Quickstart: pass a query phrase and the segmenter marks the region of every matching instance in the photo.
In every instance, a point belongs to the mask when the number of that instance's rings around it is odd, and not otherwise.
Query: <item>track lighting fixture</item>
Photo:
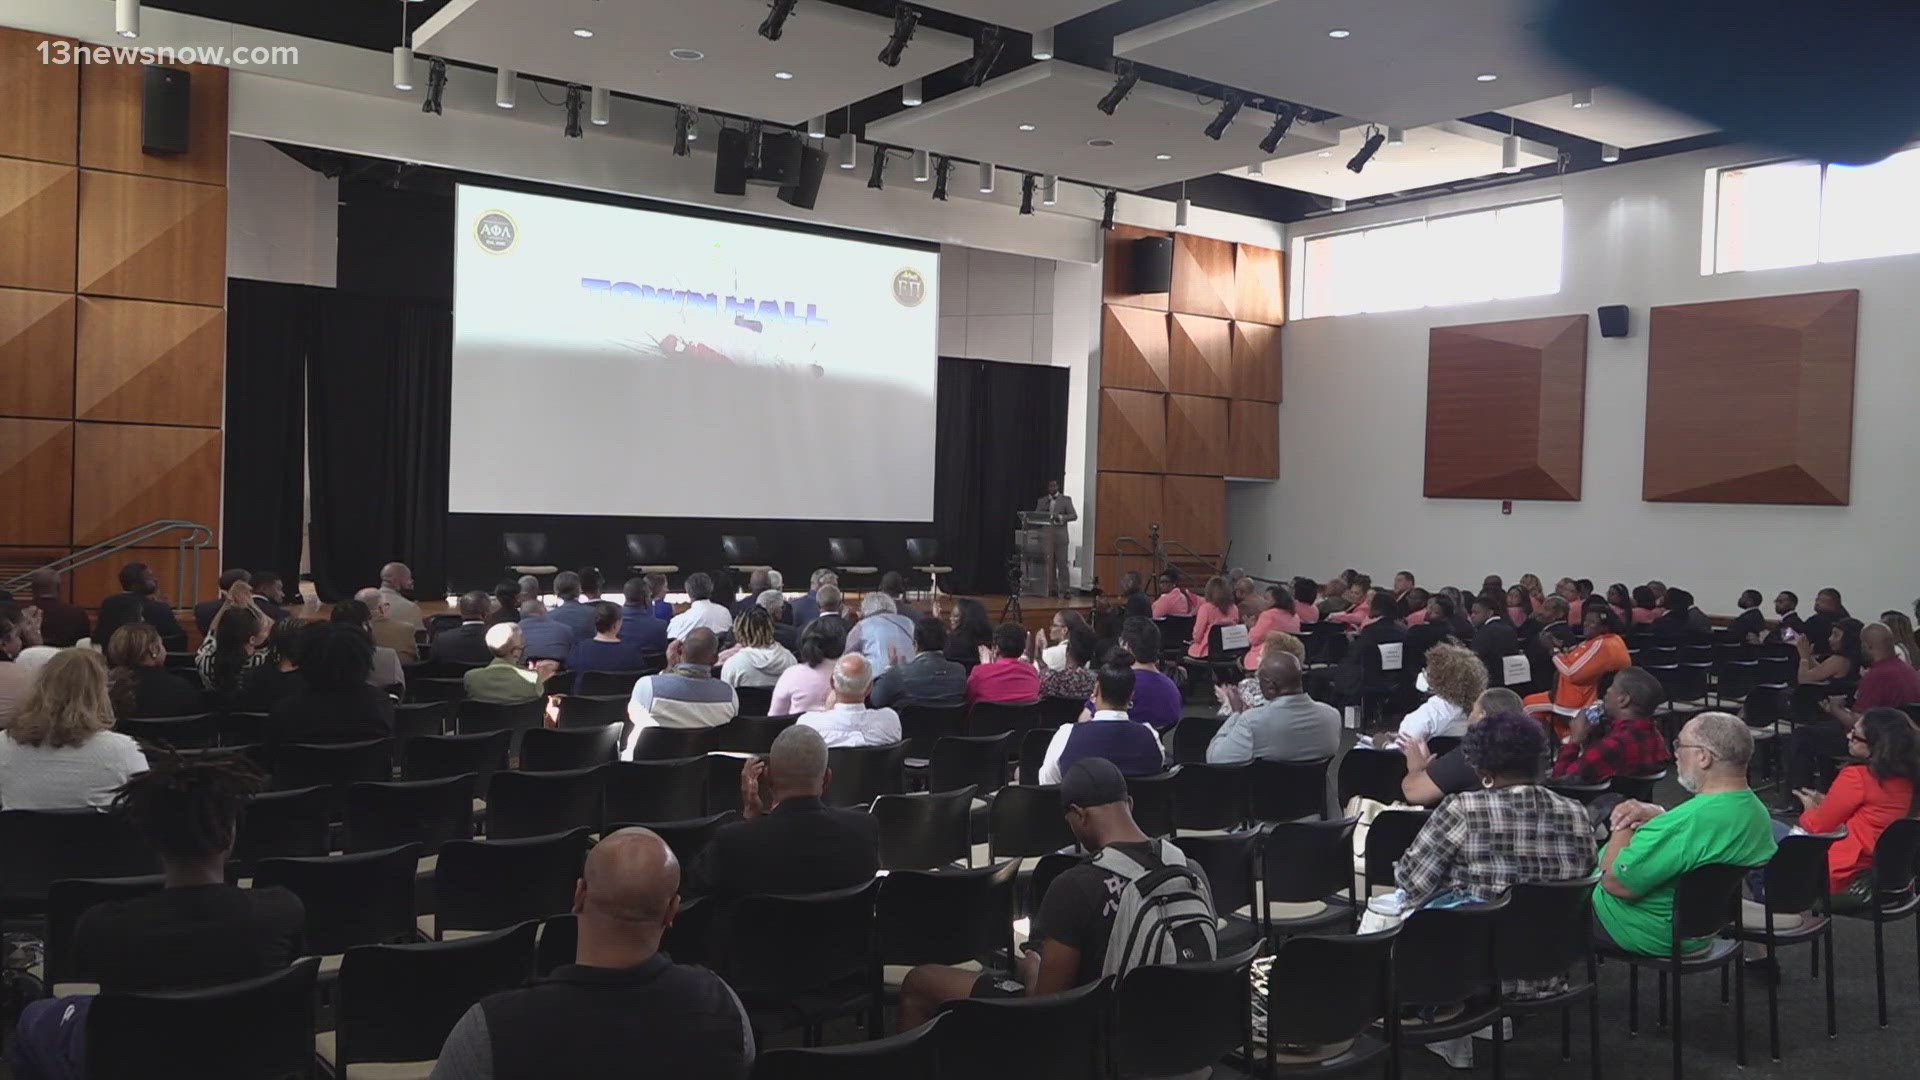
[[[1346,167],[1356,174],[1360,173],[1377,152],[1385,141],[1385,135],[1376,127],[1371,126],[1360,150],[1351,158]]]
[[[1387,131],[1386,145],[1390,147],[1400,147],[1405,145],[1405,134],[1403,128],[1388,126]]]
[[[981,29],[975,41],[973,58],[964,75],[965,85],[977,88],[984,83],[998,59],[1005,43],[1005,33],[998,26],[988,25]]]
[[[1030,215],[1034,213],[1033,204],[1036,182],[1035,174],[1027,173],[1022,175],[1021,194],[1021,199],[1018,212],[1022,215]]]
[[[850,171],[858,167],[858,139],[850,130],[842,133],[839,139],[839,167]]]
[[[890,67],[897,66],[923,13],[908,4],[898,4],[894,10],[893,30],[887,42],[878,55],[879,62]]]
[[[591,88],[590,99],[590,121],[597,126],[607,126],[610,122],[610,107],[611,101],[610,90],[602,85]]]
[[[414,88],[413,79],[414,53],[410,48],[403,44],[392,49],[393,85],[397,91],[410,91]]]
[[[677,157],[685,157],[690,155],[690,143],[696,116],[695,110],[689,106],[681,105],[676,108],[675,117],[675,132],[673,154]]]
[[[1097,103],[1097,107],[1104,113],[1110,116],[1114,114],[1118,106],[1128,95],[1138,81],[1139,76],[1132,62],[1116,59],[1114,66],[1116,77],[1114,85]]]
[[[1347,208],[1347,204],[1346,199],[1335,197],[1330,199],[1329,207],[1332,212],[1339,213],[1344,212]]]
[[[1041,185],[1042,199],[1042,205],[1053,206],[1057,204],[1058,198],[1058,177],[1054,175],[1048,175],[1043,178]]]
[[[1590,108],[1593,103],[1593,91],[1590,87],[1573,90],[1570,95],[1571,108],[1578,109]]]
[[[496,106],[503,109],[511,109],[515,107],[516,87],[516,73],[510,69],[501,68],[496,71],[496,87],[495,96]]]
[[[981,162],[978,166],[978,190],[983,194],[993,194],[995,187],[995,168],[991,163]]]
[[[1609,144],[1601,144],[1600,160],[1605,163],[1613,163],[1619,161],[1622,152],[1618,146]]]
[[[129,38],[138,38],[140,31],[140,21],[141,7],[140,0],[116,0],[115,9],[115,31],[118,36]]]
[[[936,156],[934,164],[934,187],[932,193],[932,198],[937,201],[947,201],[947,185],[952,163],[950,158],[943,156]]]
[[[1261,150],[1269,154],[1274,153],[1278,145],[1288,132],[1296,118],[1296,112],[1292,105],[1280,104],[1277,108],[1273,123],[1259,144]]]
[[[583,134],[580,121],[584,101],[583,88],[575,83],[568,86],[565,102],[566,119],[564,133],[567,138],[581,138]]]
[[[1207,137],[1216,141],[1220,139],[1244,104],[1245,96],[1239,90],[1224,90],[1221,106],[1217,115],[1207,126],[1204,131]]]
[[[930,180],[932,169],[931,152],[924,150],[916,150],[913,156],[913,180],[917,183],[922,183]]]
[[[1117,198],[1117,191],[1109,188],[1103,195],[1103,212],[1100,229],[1108,231],[1114,229],[1114,217]]]
[[[1518,173],[1521,168],[1519,160],[1519,137],[1513,133],[1502,138],[1501,155],[1501,172],[1507,174]]]
[[[808,120],[806,130],[807,138],[821,140],[825,139],[825,124],[824,117],[816,117]]]
[[[792,14],[796,0],[771,0],[769,13],[758,27],[759,35],[771,41],[777,41],[782,35],[786,21]]]
[[[1180,189],[1180,194],[1176,202],[1174,226],[1175,229],[1183,229],[1187,227],[1191,208],[1191,203],[1185,193],[1185,184],[1183,180]]]
[[[1046,60],[1054,58],[1054,31],[1052,27],[1032,31],[1030,54],[1033,60]]]
[[[922,80],[917,78],[906,82],[902,87],[901,97],[902,105],[908,107],[917,107],[923,104],[923,95]]]
[[[443,112],[443,98],[447,80],[447,68],[445,59],[435,56],[430,63],[428,90],[422,106],[422,112],[441,116]]]

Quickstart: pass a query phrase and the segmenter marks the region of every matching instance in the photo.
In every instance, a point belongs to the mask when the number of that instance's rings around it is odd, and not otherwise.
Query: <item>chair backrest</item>
[[[739,708],[739,716],[735,719],[746,718],[769,718],[773,691],[773,686],[734,686]],[[765,752],[764,749],[752,752]],[[775,728],[775,735],[779,729]]]
[[[1172,761],[1176,764],[1205,763],[1208,746],[1223,724],[1224,718],[1217,716],[1184,716],[1174,726],[1171,742]]]
[[[1597,873],[1565,881],[1516,884],[1508,892],[1506,906],[1499,912],[1495,927],[1495,966],[1503,980],[1543,980],[1563,974],[1592,953],[1592,891],[1601,876]]]
[[[1404,801],[1401,784],[1407,773],[1406,755],[1394,750],[1381,751],[1357,746],[1348,751],[1341,760],[1336,777],[1336,804],[1344,808],[1354,796],[1360,796],[1388,804]]]
[[[959,964],[969,960],[988,961],[997,950],[1011,950],[1018,858],[980,868],[892,871],[882,881],[877,910],[882,962],[904,965],[927,963]]]
[[[1107,1041],[1113,982],[1110,977],[1059,994],[1001,999],[966,999],[945,1003],[939,1011],[945,1018],[939,1033],[937,1075],[963,1077],[991,1076],[1005,1080],[1028,1078],[1055,1080],[1103,1080],[1107,1075]]]
[[[1316,902],[1352,886],[1352,834],[1358,819],[1350,817],[1328,821],[1300,821],[1280,823],[1268,831],[1262,843],[1262,875],[1267,900],[1293,903]]]
[[[1391,886],[1395,883],[1394,867],[1428,821],[1430,814],[1427,810],[1389,809],[1378,814],[1370,824],[1365,842],[1363,865],[1365,883],[1370,891],[1375,886]]]
[[[628,555],[634,566],[646,564],[660,564],[667,558],[668,548],[666,537],[662,534],[634,534],[630,533],[625,536]]]
[[[1017,783],[1032,786],[1039,784],[1038,776],[1052,739],[1056,733],[1055,729],[1038,728],[1020,735],[1020,751],[1017,772]]]
[[[606,822],[649,822],[680,821],[703,816],[708,774],[707,758],[700,756],[667,760],[640,760],[614,763],[603,773],[604,818]]]
[[[1738,918],[1737,898],[1741,884],[1752,868],[1722,864],[1704,864],[1684,873],[1676,883],[1673,913],[1674,946],[1677,952],[1681,940],[1715,936]]]
[[[1196,620],[1194,615],[1169,615],[1156,621],[1160,631],[1163,655],[1183,651],[1190,644]]]
[[[406,696],[411,703],[456,703],[466,699],[464,680],[456,676],[408,677]]]
[[[717,727],[695,728],[672,728],[657,726],[648,726],[640,730],[634,739],[633,760],[658,760],[677,759],[707,754],[719,750],[719,731]]]
[[[691,865],[719,829],[743,818],[739,811],[727,811],[705,816],[681,820],[636,822],[609,822],[605,832],[610,833],[628,825],[643,825],[657,834],[665,841],[683,867]]]
[[[301,898],[306,914],[305,944],[309,953],[338,954],[353,946],[411,939],[417,931],[414,920],[414,882],[423,848],[418,844],[406,844],[378,851],[334,856],[262,859],[255,867],[253,887],[285,886]]]
[[[1255,829],[1242,831],[1178,837],[1175,844],[1193,862],[1197,863],[1206,874],[1216,914],[1223,916],[1255,904],[1256,861],[1263,834]]]
[[[1332,759],[1301,763],[1268,761],[1256,758],[1252,763],[1248,781],[1250,815],[1255,820],[1272,822],[1289,821],[1312,816],[1327,817],[1327,773]]]
[[[117,719],[113,729],[142,742],[179,748],[199,748],[213,746],[218,739],[219,729],[216,715],[209,713],[164,717]]]
[[[1635,776],[1614,776],[1609,783],[1609,791],[1638,801],[1649,802],[1653,801],[1655,785],[1669,774],[1667,769],[1661,769],[1652,773]]]
[[[776,1048],[758,1053],[751,1075],[752,1080],[896,1080],[903,1077],[934,1077],[937,1051],[936,1032],[940,1017],[907,1032],[854,1044],[807,1048]]]
[[[45,903],[51,882],[69,878],[107,878],[143,875],[158,872],[158,862],[148,846],[122,815],[91,810],[51,811],[8,810],[0,813],[0,901],[9,915],[24,911],[37,911]]]
[[[910,756],[929,757],[938,738],[945,736],[956,736],[961,734],[967,710],[965,706],[943,707],[903,704],[894,706],[900,718],[904,739],[910,744]]]
[[[829,806],[842,808],[867,804],[882,794],[896,794],[904,791],[904,761],[908,746],[903,742],[883,746],[865,747],[831,747],[828,755],[832,781],[822,800]]]
[[[509,839],[542,836],[582,827],[597,830],[601,823],[602,781],[606,765],[589,768],[549,772],[511,771],[496,773],[487,797],[487,835],[489,839]]]
[[[528,920],[510,928],[450,941],[361,946],[348,950],[341,963],[336,1006],[337,1070],[358,1062],[406,1062],[436,1059],[448,1034],[467,1009],[489,994],[522,986],[533,969],[537,923]]]
[[[502,537],[503,551],[510,561],[517,564],[545,564],[548,559],[548,535],[544,532],[503,532]]]
[[[1039,706],[1037,702],[1020,703],[986,702],[972,703],[963,725],[965,735],[986,735],[1012,732],[1018,736],[1036,727],[1039,722]]]
[[[525,731],[543,726],[545,714],[545,698],[536,698],[529,701],[511,704],[502,704],[468,699],[457,702],[455,726],[459,734],[474,734],[505,730],[512,733],[512,746],[517,748]]]
[[[419,843],[426,855],[436,854],[446,841],[472,837],[473,807],[477,781],[476,774],[465,773],[454,776],[414,781],[357,783],[348,788],[346,803],[346,852],[367,852],[409,843]]]
[[[1008,761],[1011,732],[997,735],[965,736],[950,735],[941,737],[934,744],[930,762],[930,790],[948,791],[969,785],[975,786],[978,795],[986,795],[998,791],[1007,781]]]
[[[704,805],[700,813],[712,814],[730,810],[738,811],[743,809],[740,793],[741,774],[750,755],[738,753],[718,752],[706,755],[707,776]]]
[[[1059,801],[1058,785],[1006,785],[996,796],[990,809],[990,834],[989,849],[992,857],[1038,857],[1075,843],[1071,830],[1067,825]]]
[[[760,546],[758,537],[751,535],[722,535],[721,542],[723,555],[728,565],[739,565],[756,564],[761,562]]]
[[[436,933],[442,935],[449,929],[492,930],[569,911],[589,842],[589,830],[582,828],[547,836],[505,840],[464,840],[448,842],[442,849],[435,873]]]
[[[1064,724],[1077,722],[1086,705],[1083,699],[1075,697],[1043,696],[1038,703],[1038,717],[1035,723],[1036,729],[1052,729]]]
[[[576,677],[572,692],[592,696],[630,696],[637,681],[646,674],[638,669],[628,670],[584,670],[573,673]]]
[[[1139,828],[1150,837],[1162,837],[1170,835],[1174,828],[1174,790],[1180,765],[1172,770],[1148,776],[1130,776],[1125,778],[1129,795],[1133,802],[1133,817]]]
[[[1494,949],[1496,918],[1508,901],[1505,895],[1494,901],[1446,908],[1430,907],[1415,910],[1403,921],[1394,950],[1395,996],[1398,1003],[1437,1006],[1454,1004],[1478,995],[1491,996],[1496,979]]]
[[[1116,987],[1113,1053],[1120,1075],[1163,1077],[1207,1070],[1228,1053],[1247,1044],[1248,971],[1259,947],[1257,943],[1234,955],[1208,961],[1136,967],[1122,976]]]
[[[828,552],[829,562],[837,566],[864,564],[865,560],[864,542],[860,538],[842,537],[828,537]]]
[[[940,547],[937,539],[930,537],[914,537],[905,539],[905,546],[908,562],[915,567],[935,564],[939,557]]]
[[[1173,785],[1172,825],[1181,829],[1228,829],[1236,827],[1247,819],[1248,782],[1251,766],[1247,763],[1228,765],[1213,765],[1202,762],[1181,763],[1174,774]]]
[[[320,785],[341,789],[355,782],[387,780],[391,778],[391,764],[394,745],[392,739],[377,739],[347,743],[325,744],[282,743],[272,750],[273,788],[280,790]]]
[[[878,826],[880,867],[889,870],[931,870],[966,858],[970,845],[969,834],[970,806],[976,789],[971,785],[950,791],[878,796],[869,809]]]
[[[405,740],[420,735],[445,735],[451,709],[446,701],[404,702],[395,706],[394,735],[404,744]]]
[[[217,715],[220,744],[224,747],[236,747],[263,742],[267,714],[254,712],[229,712]]]
[[[249,797],[239,820],[232,860],[240,870],[248,871],[259,858],[319,856],[329,853],[330,813],[334,797],[333,789],[322,784],[309,787],[260,793]]]
[[[1279,943],[1266,984],[1268,1040],[1281,1044],[1323,1046],[1355,1039],[1389,1012],[1394,943],[1402,928],[1397,926],[1374,934],[1291,937]]]
[[[480,734],[417,736],[406,741],[401,748],[401,774],[404,780],[424,780],[471,773],[476,775],[477,791],[484,796],[493,773],[507,769],[511,738],[511,732],[497,731]]]
[[[557,698],[557,724],[558,728],[597,727],[626,721],[629,698],[625,695],[582,695],[569,693]]]
[[[854,979],[869,980],[877,986],[879,971],[874,915],[881,879],[875,878],[843,890],[794,896],[751,895],[741,898],[734,907],[725,937],[728,944],[718,966],[726,980],[750,1007],[788,1003],[797,995]]]
[[[1905,818],[1890,823],[1882,833],[1875,847],[1872,866],[1877,891],[1883,893],[1905,893],[1914,887],[1916,863],[1920,858],[1920,819]]]
[[[92,972],[73,969],[68,958],[74,929],[82,913],[99,903],[129,900],[159,892],[164,886],[164,875],[151,874],[129,877],[57,880],[51,883],[47,893],[43,969],[43,982],[48,988],[62,982],[95,981]]]
[[[742,714],[718,728],[718,750],[751,754],[764,754],[770,752],[772,743],[779,733],[797,722],[800,717],[796,714],[772,716],[763,714],[770,700],[770,690],[766,688],[736,688],[742,696]],[[756,709],[748,709],[745,693],[755,689],[767,692],[767,697],[761,701]]]
[[[558,967],[574,963],[577,955],[578,935],[578,916],[570,912],[549,917],[540,923],[534,962],[534,976],[544,978]]]
[[[85,1028],[87,1076],[99,1080],[143,1080],[157,1073],[156,1053],[164,1055],[164,1072],[170,1075],[254,1080],[308,1075],[312,1072],[314,995],[320,960],[311,956],[277,972],[251,980],[191,991],[103,993],[94,999]]]
[[[615,723],[596,728],[547,729],[538,727],[523,734],[519,767],[528,771],[556,771],[589,768],[614,762],[621,737],[622,724]]]

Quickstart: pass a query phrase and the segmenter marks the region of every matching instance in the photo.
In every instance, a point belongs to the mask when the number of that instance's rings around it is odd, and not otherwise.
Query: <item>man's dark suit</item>
[[[157,631],[166,650],[176,652],[187,652],[187,636],[178,623],[171,609],[165,603],[145,594],[123,592],[106,598],[101,604],[99,618],[94,631],[94,640],[104,648],[110,641],[113,631],[128,623],[145,622]]]
[[[870,880],[878,869],[878,828],[872,815],[828,808],[817,798],[788,798],[759,819],[730,824],[717,831],[695,864],[690,891],[712,895],[723,901],[756,894],[796,894],[840,890]]]
[[[435,663],[477,666],[490,663],[494,656],[484,641],[487,625],[479,622],[466,622],[441,632],[432,638],[427,659]]]
[[[1503,616],[1497,614],[1475,629],[1471,637],[1470,647],[1486,668],[1489,676],[1488,685],[1493,686],[1504,685],[1503,658],[1522,652],[1519,637],[1511,623]]]
[[[41,611],[41,629],[43,641],[46,645],[64,648],[72,646],[89,634],[90,624],[86,611],[77,605],[69,604],[54,596],[35,596],[30,603]]]

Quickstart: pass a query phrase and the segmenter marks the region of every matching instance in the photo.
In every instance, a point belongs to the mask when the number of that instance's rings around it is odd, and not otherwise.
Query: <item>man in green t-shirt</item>
[[[1595,915],[1604,934],[1626,952],[1665,956],[1670,951],[1675,888],[1681,875],[1700,866],[1715,863],[1752,867],[1766,863],[1778,846],[1766,808],[1748,787],[1747,772],[1755,744],[1744,721],[1721,711],[1696,715],[1682,730],[1674,749],[1678,780],[1694,796],[1671,810],[1631,800],[1618,804],[1611,817],[1612,833],[1599,858],[1604,875],[1594,894]],[[1683,941],[1682,948],[1691,952],[1707,945],[1705,940]]]

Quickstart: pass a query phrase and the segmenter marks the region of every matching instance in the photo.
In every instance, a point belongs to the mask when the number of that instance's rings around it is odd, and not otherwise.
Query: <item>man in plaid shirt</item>
[[[1664,737],[1649,717],[1665,696],[1657,679],[1646,670],[1630,666],[1615,674],[1613,683],[1600,704],[1604,719],[1595,723],[1586,710],[1571,718],[1568,735],[1560,748],[1552,772],[1553,778],[1577,784],[1599,784],[1618,776],[1640,776],[1659,771],[1673,758]]]

